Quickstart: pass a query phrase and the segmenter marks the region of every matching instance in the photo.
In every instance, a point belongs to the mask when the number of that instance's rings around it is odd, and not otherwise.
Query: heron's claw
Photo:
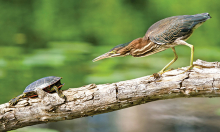
[[[188,71],[194,67],[194,65],[192,65],[188,67],[185,71],[180,74],[182,74]],[[179,68],[178,67],[178,69],[179,69]]]

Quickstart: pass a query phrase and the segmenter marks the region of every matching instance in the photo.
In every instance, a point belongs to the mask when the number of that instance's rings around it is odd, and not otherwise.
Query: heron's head
[[[127,47],[127,46],[130,42],[127,43],[118,45],[113,48],[108,52],[102,55],[97,57],[94,59],[93,58],[93,62],[103,59],[107,58],[116,57],[124,56],[129,55],[129,52],[125,52]]]

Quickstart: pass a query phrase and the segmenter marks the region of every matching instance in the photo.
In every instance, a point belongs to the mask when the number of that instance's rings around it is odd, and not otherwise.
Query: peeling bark
[[[220,64],[217,62],[208,62],[197,60],[194,64],[194,68],[186,73],[182,73],[186,67],[185,68],[169,71],[165,73],[160,77],[155,79],[153,76],[147,76],[131,80],[123,81],[115,83],[98,85],[92,84],[78,88],[73,88],[63,91],[63,94],[67,97],[66,101],[55,94],[46,93],[42,99],[38,98],[23,98],[12,108],[9,107],[9,103],[7,103],[0,105],[0,131],[6,131],[37,124],[58,121],[67,120],[109,112],[153,101],[160,100],[183,97],[220,97]]]

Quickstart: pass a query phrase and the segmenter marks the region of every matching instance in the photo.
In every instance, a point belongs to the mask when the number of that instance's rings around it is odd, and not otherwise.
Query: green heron
[[[142,38],[138,38],[130,42],[118,45],[113,48],[108,52],[94,59],[93,62],[106,58],[124,56],[131,55],[134,57],[142,57],[151,55],[165,50],[169,48],[171,48],[174,53],[174,59],[170,62],[160,71],[157,73],[161,74],[172,64],[176,61],[178,57],[175,50],[174,46],[181,45],[185,45],[190,47],[191,49],[191,56],[190,65],[187,69],[186,71],[193,67],[193,62],[194,46],[190,44],[189,45],[186,41],[192,34],[194,30],[195,29],[204,23],[206,20],[211,18],[209,14],[210,13],[201,13],[203,14],[174,16],[163,19],[153,24],[147,31],[144,37]]]

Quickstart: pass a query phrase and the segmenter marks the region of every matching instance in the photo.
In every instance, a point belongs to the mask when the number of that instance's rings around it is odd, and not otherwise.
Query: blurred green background
[[[93,83],[99,84],[102,83],[110,83],[149,75],[159,71],[172,59],[174,55],[171,49],[147,57],[139,58],[135,58],[130,56],[121,58],[121,57],[111,59],[107,59],[93,63],[92,59],[108,51],[115,46],[119,44],[128,42],[144,35],[149,27],[158,20],[168,17],[178,15],[190,15],[207,12],[213,17],[196,30],[187,42],[195,46],[194,60],[199,59],[210,61],[219,61],[220,53],[219,25],[220,21],[219,12],[220,1],[216,0],[195,0],[191,1],[187,0],[183,1],[165,0],[104,0],[83,0],[79,1],[75,0],[70,1],[54,0],[0,0],[0,91],[0,103],[6,103],[12,98],[22,93],[26,86],[37,79],[47,76],[59,76],[63,77],[61,82],[66,83],[62,89],[74,88]],[[176,49],[179,59],[169,68],[177,68],[189,65],[190,57],[190,48],[185,46],[177,46]],[[112,129],[104,129],[108,131],[117,131],[116,126]],[[85,119],[88,125],[89,120]],[[89,129],[85,131],[94,131]],[[106,120],[110,119],[107,116]],[[98,121],[94,118],[92,119]]]

